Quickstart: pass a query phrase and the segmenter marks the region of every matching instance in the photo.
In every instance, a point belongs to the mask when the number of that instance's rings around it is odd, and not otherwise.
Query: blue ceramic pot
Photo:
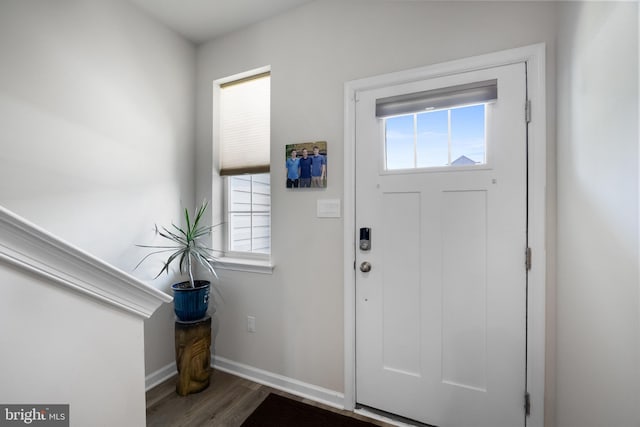
[[[196,280],[194,283],[195,287],[191,287],[189,282],[183,282],[172,285],[172,289],[174,293],[174,310],[176,315],[180,321],[193,321],[201,319],[207,314],[210,288],[210,281]]]

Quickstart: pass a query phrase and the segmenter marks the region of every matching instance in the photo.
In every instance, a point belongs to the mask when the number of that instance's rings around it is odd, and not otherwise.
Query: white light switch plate
[[[341,218],[341,199],[318,199],[317,202],[317,218]]]

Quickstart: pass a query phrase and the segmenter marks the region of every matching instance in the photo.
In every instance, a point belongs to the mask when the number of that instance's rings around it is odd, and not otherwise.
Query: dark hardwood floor
[[[376,420],[370,419],[354,413],[340,410],[305,399],[213,369],[209,388],[201,392],[184,397],[178,396],[175,392],[175,376],[150,390],[146,394],[147,420],[147,426],[152,427],[160,426],[169,427],[187,426],[192,427],[204,426],[227,427],[238,427],[266,397],[270,392],[281,395],[349,416],[368,421],[379,426],[392,427],[392,425]]]

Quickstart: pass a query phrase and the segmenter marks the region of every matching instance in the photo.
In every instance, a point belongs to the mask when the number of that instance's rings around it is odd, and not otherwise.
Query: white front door
[[[526,270],[524,261],[527,242],[527,176],[525,104],[526,94],[525,63],[520,63],[358,92],[356,98],[356,242],[360,237],[359,228],[370,228],[370,250],[356,249],[356,403],[440,427],[513,427],[525,425],[524,401],[526,370]],[[376,117],[376,102],[411,93],[430,93],[439,88],[463,87],[482,81],[497,81],[497,100],[470,108],[445,108],[386,118]],[[482,110],[483,123],[478,124],[478,110]]]

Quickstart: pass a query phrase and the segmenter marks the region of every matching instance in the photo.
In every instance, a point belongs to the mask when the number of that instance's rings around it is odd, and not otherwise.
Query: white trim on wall
[[[27,272],[35,274],[57,284],[144,318],[149,318],[164,302],[171,302],[173,298],[109,264],[68,243],[1,206],[0,207],[0,260]]]
[[[640,59],[640,3],[637,9],[638,29],[637,38],[638,36],[638,59]],[[638,205],[638,212],[640,212],[640,173],[638,175],[638,186],[639,190]],[[640,71],[638,74],[638,100],[640,100]],[[638,306],[640,312],[640,281],[638,284]],[[638,251],[638,273],[640,277],[640,251]],[[640,171],[640,150],[638,150],[638,170]],[[638,123],[640,123],[640,105],[638,105]],[[638,142],[638,147],[640,147],[640,129],[638,129]],[[638,241],[640,244],[640,227],[638,227]],[[638,326],[640,331],[640,317]],[[640,348],[638,348],[638,352],[640,353]],[[638,340],[639,344],[640,347],[640,340]]]
[[[281,375],[267,371],[217,356],[212,356],[213,360],[212,367],[231,374],[295,395],[315,401],[339,409],[343,409],[344,395],[341,393]]]
[[[212,355],[212,368],[264,385],[340,409],[343,409],[344,395],[341,393],[281,375],[227,359],[222,357]],[[177,371],[175,361],[153,372],[145,377],[145,390],[148,391],[174,376],[177,375]]]
[[[546,117],[545,43],[537,44],[419,68],[362,79],[345,83],[344,104],[344,294],[345,383],[344,409],[354,410],[356,404],[355,303],[355,153],[355,99],[357,92],[386,86],[521,62],[527,62],[527,84],[528,96],[531,103],[531,121],[528,128],[528,189],[529,243],[533,256],[533,264],[528,277],[527,389],[531,397],[531,413],[527,420],[527,426],[540,427],[544,426],[545,334],[546,237]]]
[[[153,388],[174,376],[177,375],[177,368],[175,362],[171,362],[165,366],[153,372],[145,377],[145,391],[148,391]]]

